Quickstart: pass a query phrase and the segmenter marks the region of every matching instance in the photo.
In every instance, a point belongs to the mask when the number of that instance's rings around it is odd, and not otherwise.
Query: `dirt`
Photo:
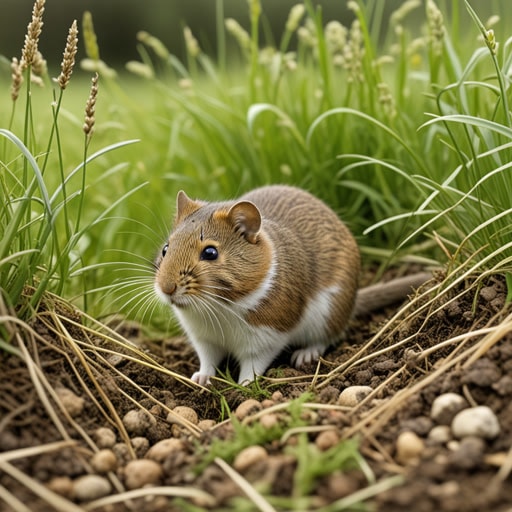
[[[512,330],[505,321],[510,309],[505,302],[505,284],[499,277],[477,284],[465,282],[428,306],[426,297],[415,304],[413,315],[403,314],[374,341],[373,337],[396,312],[396,306],[352,322],[346,339],[326,354],[322,365],[296,370],[289,367],[289,354],[283,354],[266,375],[277,380],[261,382],[258,409],[272,409],[309,391],[312,408],[301,411],[303,424],[310,429],[307,438],[312,445],[334,448],[345,439],[359,438],[359,448],[377,482],[385,482],[389,477],[402,476],[402,480],[367,500],[368,509],[386,512],[413,511],[504,511],[512,508],[511,462],[512,430]],[[112,484],[111,496],[126,490],[128,460],[145,457],[148,449],[162,439],[181,439],[180,449],[159,460],[160,471],[154,485],[203,490],[214,498],[213,503],[197,498],[174,498],[163,494],[95,506],[91,510],[111,511],[238,510],[256,510],[256,505],[241,505],[244,494],[236,480],[217,463],[208,461],[208,453],[219,439],[233,439],[233,423],[227,420],[226,407],[233,411],[248,398],[245,391],[216,382],[212,393],[198,389],[135,359],[132,348],[122,348],[110,335],[96,336],[82,327],[88,323],[76,312],[59,309],[59,317],[70,337],[56,336],[54,304],[48,304],[31,326],[35,336],[26,332],[12,345],[25,347],[34,365],[6,352],[0,353],[0,510],[39,510],[55,510],[57,506],[34,487],[35,482],[70,501],[86,506],[69,486],[85,474],[100,474]],[[431,418],[431,404],[438,395],[452,391],[466,398],[470,405],[487,405],[496,413],[501,429],[496,438],[433,441],[429,434],[436,423]],[[282,438],[262,442],[267,456],[237,471],[249,482],[272,498],[276,511],[292,508],[286,499],[297,494],[295,475],[300,463],[294,451],[299,438],[292,435],[284,442]],[[189,377],[198,366],[196,355],[183,337],[150,341],[137,324],[125,323],[117,329],[163,368]],[[314,479],[298,510],[320,510],[357,491],[371,486],[367,472],[354,468],[343,471],[333,470]],[[115,433],[117,445],[109,446],[117,456],[117,467],[105,474],[91,466],[92,456],[102,445],[98,429],[104,427]],[[403,431],[414,432],[424,446],[417,458],[401,462],[397,456],[397,440]],[[115,419],[142,406],[153,419],[142,430],[123,433]],[[336,405],[341,390],[354,385],[370,386],[375,393],[353,409]],[[181,405],[193,408],[200,420],[212,420],[213,429],[202,423],[192,429],[170,423],[167,414]],[[60,389],[70,390],[77,410],[60,410],[52,397],[46,406],[42,397]],[[286,425],[292,412],[273,413],[266,416]],[[487,329],[507,324],[489,341]],[[68,444],[54,449],[48,444],[68,440]],[[16,451],[35,446],[33,455]],[[16,496],[16,501],[5,501],[6,492]],[[485,330],[480,335],[462,336],[480,329]],[[130,437],[133,452],[122,442]],[[15,470],[31,478],[26,483]],[[249,414],[244,421],[258,422]],[[229,364],[227,368],[236,374],[236,368]],[[35,387],[34,379],[44,387]]]

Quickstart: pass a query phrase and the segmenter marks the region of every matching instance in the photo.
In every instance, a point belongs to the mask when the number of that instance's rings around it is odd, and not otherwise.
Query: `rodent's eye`
[[[217,259],[218,257],[218,253],[217,249],[213,246],[207,246],[202,250],[200,258],[201,260],[205,260],[212,261]]]
[[[166,254],[169,246],[168,244],[165,244],[162,249],[162,257],[165,257]]]

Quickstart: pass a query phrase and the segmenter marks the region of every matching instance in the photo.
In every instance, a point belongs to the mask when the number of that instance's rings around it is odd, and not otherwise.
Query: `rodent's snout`
[[[167,282],[160,285],[161,291],[165,294],[171,296],[175,293],[177,287],[175,282]]]

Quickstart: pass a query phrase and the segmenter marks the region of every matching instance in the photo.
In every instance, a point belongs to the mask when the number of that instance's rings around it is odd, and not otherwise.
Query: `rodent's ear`
[[[261,214],[257,207],[252,202],[246,201],[239,201],[231,207],[228,213],[228,218],[232,223],[237,231],[238,231],[245,237],[247,241],[254,244],[258,239],[258,235],[261,225]]]
[[[176,215],[175,224],[179,223],[182,219],[189,215],[200,208],[202,204],[198,201],[195,201],[189,198],[186,193],[182,189],[178,193],[176,203]]]

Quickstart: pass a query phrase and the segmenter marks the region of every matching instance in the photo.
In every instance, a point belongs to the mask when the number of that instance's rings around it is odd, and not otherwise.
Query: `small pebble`
[[[197,425],[202,431],[206,431],[212,429],[217,423],[216,424],[215,420],[209,419],[206,419],[199,421]]]
[[[431,429],[428,435],[428,440],[435,444],[444,444],[448,442],[452,439],[451,434],[451,428],[447,425],[437,425]]]
[[[465,437],[460,442],[458,449],[451,455],[450,462],[456,467],[467,470],[475,468],[482,462],[485,449],[485,441],[479,437]]]
[[[130,451],[128,447],[125,443],[116,443],[112,448],[112,450],[115,455],[118,462],[119,466],[123,466],[125,464],[130,460],[132,456]]]
[[[277,414],[270,413],[262,416],[259,420],[260,423],[264,428],[269,429],[279,424],[279,418]]]
[[[90,461],[92,468],[98,473],[102,474],[107,473],[116,469],[117,465],[117,459],[115,453],[110,449],[102,449],[93,455]]]
[[[398,437],[396,441],[396,458],[399,463],[408,465],[409,464],[414,464],[418,462],[422,453],[423,453],[425,447],[424,442],[418,435],[410,431],[403,431]]]
[[[342,391],[338,399],[338,404],[343,406],[352,407],[357,405],[373,391],[372,387],[368,386],[349,386]]]
[[[429,486],[428,490],[428,494],[434,498],[438,500],[442,500],[451,497],[455,497],[460,494],[460,485],[458,482],[451,480],[435,485]]]
[[[401,422],[401,426],[402,430],[409,430],[414,432],[420,436],[424,437],[429,433],[433,426],[433,422],[429,417],[423,416],[420,416]]]
[[[56,388],[55,391],[63,406],[68,413],[71,417],[75,417],[81,414],[84,408],[85,403],[84,399],[75,394],[74,392],[67,388],[62,387],[60,388]]]
[[[167,421],[172,424],[179,424],[183,423],[179,420],[182,418],[187,421],[195,425],[197,425],[199,421],[198,416],[195,410],[189,407],[185,406],[178,406],[173,409],[172,413],[169,413],[167,417]]]
[[[58,476],[53,478],[46,483],[46,488],[47,487],[52,491],[60,495],[68,498],[72,498],[73,494],[73,481],[67,476]]]
[[[78,478],[73,482],[73,494],[76,500],[81,501],[91,501],[108,495],[111,491],[112,487],[108,479],[98,475],[91,474],[89,475],[85,475]]]
[[[160,441],[154,444],[146,453],[145,457],[160,463],[164,461],[166,457],[172,453],[183,449],[183,443],[181,440],[174,438],[168,438]]]
[[[128,433],[137,436],[141,436],[151,427],[156,424],[156,419],[146,411],[139,409],[135,409],[127,412],[123,418],[123,423]]]
[[[152,460],[146,459],[138,459],[136,460],[131,460],[124,469],[125,481],[126,487],[129,489],[137,489],[147,485],[154,485],[159,484],[163,475],[163,471],[161,465]]]
[[[276,391],[272,393],[271,399],[274,403],[278,403],[282,401],[284,398],[284,396],[282,392],[280,391]]]
[[[261,403],[254,399],[247,399],[238,406],[235,411],[235,416],[239,421],[258,411],[262,409]]]
[[[267,451],[263,447],[258,445],[253,445],[255,446],[250,446],[240,451],[235,458],[233,464],[233,468],[238,471],[242,472],[246,470],[254,464],[259,461],[264,460],[268,457]]]
[[[149,441],[146,437],[140,436],[136,436],[131,439],[131,443],[137,457],[137,458],[141,458],[144,457],[149,448]]]
[[[97,447],[101,449],[106,448],[112,448],[116,442],[116,435],[112,429],[105,427],[101,427],[96,429],[93,436],[95,440]]]
[[[492,385],[492,387],[500,396],[504,396],[512,394],[512,376],[508,375],[505,375]]]
[[[326,493],[329,500],[334,501],[347,496],[357,491],[359,487],[358,480],[352,475],[336,471],[327,476],[326,489]]]
[[[465,398],[455,393],[444,393],[435,399],[432,404],[430,416],[437,423],[443,425],[450,425],[456,414],[469,406]]]
[[[493,411],[488,406],[478,406],[472,408],[466,409],[458,413],[453,420],[451,427],[453,434],[456,438],[461,438],[471,436],[480,437],[486,439],[494,439],[500,432],[500,426],[497,418]]]
[[[489,302],[496,298],[497,294],[497,291],[495,287],[491,286],[487,286],[480,289],[479,295],[486,301]]]
[[[483,358],[476,361],[463,375],[461,381],[464,384],[473,384],[482,387],[486,387],[491,386],[501,378],[502,374],[501,370],[496,363],[487,358]]]
[[[340,443],[340,439],[339,434],[334,430],[325,430],[327,431],[320,432],[316,438],[315,443],[317,447],[320,451],[325,451]]]

